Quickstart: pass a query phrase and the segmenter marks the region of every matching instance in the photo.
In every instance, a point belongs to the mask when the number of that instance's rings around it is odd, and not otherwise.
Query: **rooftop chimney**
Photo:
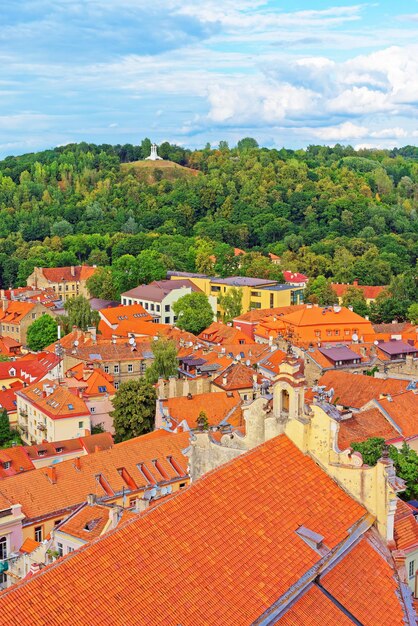
[[[74,460],[74,465],[77,470],[81,470],[81,464],[79,456],[78,458],[77,456]]]
[[[96,502],[97,500],[96,495],[92,494],[88,494],[87,497],[87,503],[89,506],[93,506]]]
[[[56,470],[55,466],[51,466],[46,468],[47,472],[47,475],[53,485],[54,484],[57,482],[57,477]]]
[[[72,265],[70,269],[71,273],[71,276],[75,277],[75,267],[73,266]]]

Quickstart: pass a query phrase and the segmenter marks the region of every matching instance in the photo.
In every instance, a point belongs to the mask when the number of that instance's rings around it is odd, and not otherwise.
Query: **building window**
[[[158,303],[156,306],[156,311],[159,312],[160,312],[160,306]]]
[[[6,536],[2,536],[1,538],[0,536],[0,560],[3,560],[7,558],[7,540]]]
[[[273,308],[274,306],[274,294],[272,293],[270,293],[270,308]]]
[[[261,307],[261,303],[259,302],[255,302],[251,301],[250,304],[250,308],[253,309],[260,309]]]
[[[61,557],[63,556],[63,544],[58,542],[57,543],[57,548],[58,556]]]
[[[73,547],[69,547],[68,546],[67,551],[68,554],[74,552],[74,548]]]
[[[39,527],[35,527],[34,532],[35,541],[40,542],[38,543],[42,542],[43,538],[43,531],[42,526],[37,526]]]
[[[128,373],[132,373],[133,371],[133,366],[132,364],[128,364]]]
[[[170,305],[165,305],[165,312],[169,312],[170,310]]]
[[[182,488],[186,487],[186,483],[180,483],[179,488],[182,489]]]
[[[54,525],[55,527],[59,525],[62,521],[62,519],[59,519],[54,521]]]
[[[165,324],[169,324],[170,322],[170,317],[165,317]]]
[[[104,367],[104,371],[105,373],[109,373],[109,366],[105,365]]]
[[[66,284],[65,287],[65,291],[68,291],[68,284]]]
[[[114,365],[114,372],[115,374],[119,374],[119,365]]]
[[[75,288],[75,286],[73,283],[72,285],[72,289],[74,292]]]
[[[144,303],[144,307],[147,311],[149,307],[149,304],[146,302]]]
[[[78,424],[78,428],[81,429],[83,428],[83,421],[80,421]]]
[[[331,330],[327,330],[326,332],[327,336],[331,336],[332,335],[332,331]]]
[[[415,560],[413,560],[409,562],[409,578],[413,578],[415,574]]]
[[[150,309],[152,310],[150,311],[154,311],[155,307],[154,308],[154,303],[151,303]]]
[[[32,313],[32,319],[35,319],[36,317],[36,313]]]
[[[261,297],[261,292],[259,291],[251,291],[251,296],[254,297]]]
[[[93,413],[95,413],[96,409],[94,406],[91,406],[90,408],[90,412]]]
[[[115,389],[118,389],[119,387],[119,382],[117,381],[115,381],[114,384]]]
[[[340,331],[338,330],[339,329],[335,330],[335,335],[338,336],[340,335]]]
[[[123,298],[122,300],[122,304],[125,305],[127,304],[127,302],[126,298]]]

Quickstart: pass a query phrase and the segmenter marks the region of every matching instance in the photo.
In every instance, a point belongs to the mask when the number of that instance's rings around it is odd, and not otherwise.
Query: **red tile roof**
[[[400,626],[404,624],[404,614],[399,598],[399,587],[392,568],[372,544],[373,538],[368,532],[368,538],[364,537],[328,574],[321,578],[321,584],[332,596],[352,613],[363,626]]]
[[[22,446],[17,446],[9,448],[0,449],[0,479],[8,478],[27,471],[34,470],[35,468],[27,452],[26,447]],[[4,465],[10,463],[10,467],[7,470]]]
[[[306,308],[306,305],[300,304],[302,305],[293,305],[281,307],[277,307],[268,309],[253,309],[235,318],[234,319],[234,323],[245,322],[250,322],[254,323],[271,318],[278,317],[299,311],[300,310]]]
[[[254,376],[256,382],[261,382],[261,377],[257,375],[257,372],[253,369],[241,363],[234,363],[229,366],[217,377],[213,380],[213,384],[227,391],[253,389],[254,381]]]
[[[283,271],[283,275],[286,282],[291,283],[303,283],[308,281],[308,277],[307,276],[297,272],[287,271]]]
[[[99,504],[88,505],[86,504],[72,514],[69,518],[59,525],[59,531],[88,542],[102,535],[109,523],[109,519],[110,507]]]
[[[266,369],[274,375],[278,375],[280,373],[279,368],[280,364],[285,360],[287,356],[285,352],[278,349],[273,352],[270,352],[269,355],[262,359],[259,363],[259,367]]]
[[[356,413],[350,418],[340,422],[338,437],[338,446],[340,450],[344,450],[351,446],[352,443],[362,442],[372,437],[384,438],[386,442],[400,437],[399,432],[393,427],[379,409],[373,408],[367,410]]]
[[[40,269],[44,276],[49,282],[54,283],[81,281],[85,281],[95,273],[96,268],[88,266],[67,266],[69,267],[46,268],[40,268]]]
[[[1,391],[0,392],[0,408],[4,408],[9,413],[17,412],[16,396],[15,392],[23,387],[23,383],[20,383],[15,387]]]
[[[17,391],[17,395],[28,402],[40,411],[53,419],[60,419],[78,416],[90,416],[90,411],[82,398],[75,394],[63,385],[59,385],[55,380],[44,378],[41,383],[37,383]]]
[[[394,538],[396,543],[397,549],[406,551],[418,549],[418,523],[411,507],[405,502],[399,499],[398,498],[395,516]]]
[[[197,337],[201,340],[216,344],[232,344],[239,345],[241,341],[243,344],[248,344],[255,343],[250,337],[239,330],[233,327],[220,322],[214,322]]]
[[[327,390],[333,389],[334,393],[332,399],[333,404],[359,409],[373,399],[377,399],[383,394],[396,394],[407,389],[409,382],[390,378],[386,379],[380,379],[360,374],[355,374],[343,371],[331,370],[324,373],[318,383],[320,386],[324,385]]]
[[[122,467],[126,468],[138,490],[143,489],[150,483],[140,469],[141,464],[146,465],[147,475],[156,483],[165,481],[153,465],[152,460],[160,459],[162,469],[168,480],[180,480],[179,475],[167,461],[167,457],[172,456],[185,477],[188,460],[182,455],[182,450],[187,447],[189,440],[189,433],[181,433],[149,439],[140,437],[113,446],[109,449],[82,456],[78,460],[72,459],[55,464],[52,468],[41,468],[11,477],[0,482],[0,494],[14,503],[21,503],[24,514],[29,518],[49,516],[58,511],[72,508],[86,500],[88,494],[92,493],[102,497],[110,497],[106,490],[111,494],[115,494],[129,491],[129,487],[117,470]],[[98,475],[103,476],[103,487],[97,480]],[[51,479],[51,469],[54,470],[55,478]]]
[[[352,285],[349,284],[331,283],[331,286],[333,290],[339,298],[344,296],[349,287],[354,287],[364,294],[365,300],[372,300],[376,299],[379,294],[387,288],[383,286],[371,286],[359,285],[355,283]]]
[[[323,544],[331,550],[349,537],[353,527],[367,516],[365,509],[352,499],[307,456],[303,455],[285,436],[280,436],[208,474],[177,496],[167,500],[126,525],[46,568],[26,583],[21,583],[0,595],[3,620],[23,621],[30,614],[32,626],[45,623],[62,625],[88,622],[92,615],[99,614],[101,623],[118,626],[128,623],[200,625],[204,614],[205,624],[229,626],[252,623],[323,558],[296,533],[301,524],[324,537]],[[351,585],[345,605],[349,607],[358,589]],[[381,602],[379,580],[373,589],[376,597]],[[393,617],[392,607],[385,597],[382,602]],[[42,592],[42,605],[32,602]],[[295,495],[303,492],[303,506]]]
[[[314,584],[291,607],[273,626],[353,626],[353,621],[340,610],[321,590],[318,586]]]
[[[190,399],[186,397],[178,397],[162,400],[162,406],[167,409],[170,417],[175,420],[174,426],[185,419],[190,429],[197,428],[197,420],[198,416],[201,411],[205,412],[210,426],[216,426],[225,420],[232,426],[241,426],[243,422],[241,407],[241,398],[237,392],[220,392],[216,393],[208,393],[193,395]]]
[[[19,550],[19,552],[26,554],[29,554],[39,547],[41,544],[38,542],[28,537],[27,537],[23,543]]]
[[[36,305],[34,303],[13,301],[8,303],[7,309],[5,310],[0,309],[0,322],[3,324],[7,323],[11,323],[15,325],[19,325],[24,318],[31,313]]]

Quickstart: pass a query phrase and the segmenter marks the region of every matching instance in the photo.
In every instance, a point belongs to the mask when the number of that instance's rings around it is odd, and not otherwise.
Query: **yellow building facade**
[[[217,278],[209,277],[198,274],[187,274],[178,272],[170,275],[171,280],[184,280],[185,276],[197,286],[206,296],[214,296],[218,298],[217,307],[217,312],[218,318],[222,316],[224,312],[219,303],[219,297],[227,295],[232,290],[239,290],[242,295],[242,314],[254,309],[266,309],[294,305],[303,303],[303,289],[293,286],[285,284],[281,285],[274,281],[240,276],[224,278]]]

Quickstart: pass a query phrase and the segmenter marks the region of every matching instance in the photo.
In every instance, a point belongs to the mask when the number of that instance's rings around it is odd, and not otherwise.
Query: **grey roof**
[[[205,278],[209,277],[205,274],[199,273],[186,272],[178,271],[167,271],[167,277],[174,276],[188,278],[192,277],[197,278]]]
[[[384,352],[390,355],[403,354],[416,353],[418,350],[413,346],[402,341],[398,340],[393,340],[395,341],[382,342],[378,344],[378,348]]]
[[[121,294],[124,297],[140,299],[147,301],[160,302],[171,292],[186,287],[190,288],[194,292],[200,292],[201,290],[189,280],[185,279],[186,280],[168,280],[154,281],[147,285],[141,285]]]
[[[265,289],[271,291],[275,291],[294,290],[298,288],[294,286],[287,284],[276,284],[278,285],[273,285],[269,287],[262,287],[262,289]]]
[[[255,287],[259,286],[261,287],[269,285],[275,285],[276,281],[272,280],[262,279],[250,277],[233,276],[231,277],[223,278],[219,278],[215,277],[211,278],[211,282],[233,286],[244,286]]]

